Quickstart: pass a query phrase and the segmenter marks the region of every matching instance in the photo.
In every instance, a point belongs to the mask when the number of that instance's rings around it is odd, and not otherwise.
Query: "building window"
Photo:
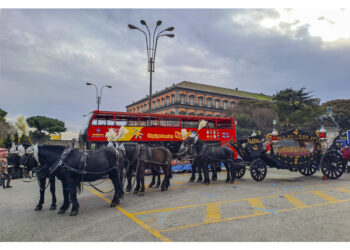
[[[176,95],[172,94],[172,104],[176,103],[175,102],[175,96]]]
[[[235,105],[235,102],[231,102],[231,107],[232,109]]]
[[[169,96],[166,96],[166,105],[169,106]]]
[[[181,104],[185,104],[185,95],[182,94],[180,97],[180,100]]]
[[[215,107],[218,108],[219,108],[219,100],[215,100]]]
[[[194,96],[190,96],[190,105],[194,105]]]
[[[213,101],[211,99],[207,99],[207,103],[208,107],[211,107],[212,105],[211,101]]]
[[[160,108],[160,100],[158,98],[157,103],[157,108]]]
[[[203,106],[203,97],[199,97],[198,100],[198,104],[199,106]]]
[[[162,99],[162,107],[166,106],[165,105],[165,101],[163,97]]]
[[[139,107],[137,107],[137,113],[139,113]]]
[[[227,109],[227,101],[224,101],[223,104],[223,108],[226,109]]]

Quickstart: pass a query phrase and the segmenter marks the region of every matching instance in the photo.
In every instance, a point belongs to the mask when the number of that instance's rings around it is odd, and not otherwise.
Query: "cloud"
[[[210,84],[260,93],[271,94],[288,87],[298,88],[305,87],[323,101],[340,98],[347,99],[350,91],[348,66],[350,62],[350,41],[345,32],[343,37],[330,42],[314,33],[315,22],[331,25],[340,34],[343,29],[337,28],[340,21],[328,13],[316,12],[311,15],[315,21],[309,22],[297,10],[249,9],[112,9],[105,10],[97,9],[81,10],[77,9],[3,9],[0,16],[0,87],[1,108],[7,111],[10,117],[15,117],[22,113],[26,116],[43,115],[64,121],[69,130],[78,131],[85,121],[84,115],[96,108],[96,95],[94,86],[86,86],[85,82],[91,82],[100,87],[105,84],[112,84],[112,89],[103,88],[101,109],[125,111],[125,106],[147,95],[149,91],[145,37],[138,30],[129,30],[126,24],[134,24],[141,28],[140,19],[146,20],[152,30],[158,19],[163,21],[161,28],[174,27],[175,38],[171,39],[166,37],[159,38],[153,84],[155,91],[185,80]]]

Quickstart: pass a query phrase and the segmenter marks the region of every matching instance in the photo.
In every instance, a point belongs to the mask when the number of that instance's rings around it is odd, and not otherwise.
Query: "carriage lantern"
[[[277,121],[275,120],[273,120],[273,130],[271,134],[271,138],[272,142],[278,142],[278,132],[275,127],[276,127],[277,123]]]
[[[276,129],[273,129],[273,132],[271,134],[271,138],[272,142],[278,142],[278,133]]]
[[[326,140],[327,136],[327,132],[325,128],[324,129],[323,124],[321,128],[319,131],[319,138],[323,140]]]

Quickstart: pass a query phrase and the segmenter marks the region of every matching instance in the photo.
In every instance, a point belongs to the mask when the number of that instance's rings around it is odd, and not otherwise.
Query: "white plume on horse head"
[[[117,140],[120,139],[129,132],[128,129],[127,129],[123,126],[121,126],[119,130],[118,137],[117,135]]]
[[[117,135],[113,128],[109,128],[109,130],[106,134],[107,139],[110,143],[111,142],[117,141]]]
[[[181,132],[182,139],[185,140],[187,136],[188,133],[186,129],[182,129]]]
[[[18,117],[15,124],[17,128],[19,134],[23,135],[24,134],[25,136],[29,136],[29,127],[26,121],[25,120],[24,116],[19,116],[21,117]]]
[[[205,120],[201,120],[199,124],[198,130],[199,130],[206,126],[208,122]]]

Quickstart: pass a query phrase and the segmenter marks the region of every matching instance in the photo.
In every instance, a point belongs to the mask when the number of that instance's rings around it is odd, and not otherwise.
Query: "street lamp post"
[[[162,20],[158,20],[152,36],[149,28],[147,24],[143,19],[139,22],[146,27],[148,35],[146,32],[139,28],[133,25],[129,24],[128,26],[130,29],[134,29],[138,30],[144,34],[146,41],[147,56],[148,62],[148,72],[150,72],[150,83],[149,104],[149,113],[152,113],[152,72],[154,72],[156,51],[159,38],[165,36],[172,38],[176,35],[172,34],[164,34],[162,33],[168,31],[172,31],[176,28],[172,27],[169,27],[161,31],[156,35],[156,31],[158,27],[162,24]]]
[[[98,94],[98,89],[96,85],[92,83],[87,82],[86,85],[91,86],[89,85],[93,85],[95,87],[96,91],[96,98],[97,106],[97,110],[99,110],[99,107],[101,103],[102,91],[103,88],[105,87],[112,88],[112,86],[110,85],[103,85],[100,89],[100,94]]]

